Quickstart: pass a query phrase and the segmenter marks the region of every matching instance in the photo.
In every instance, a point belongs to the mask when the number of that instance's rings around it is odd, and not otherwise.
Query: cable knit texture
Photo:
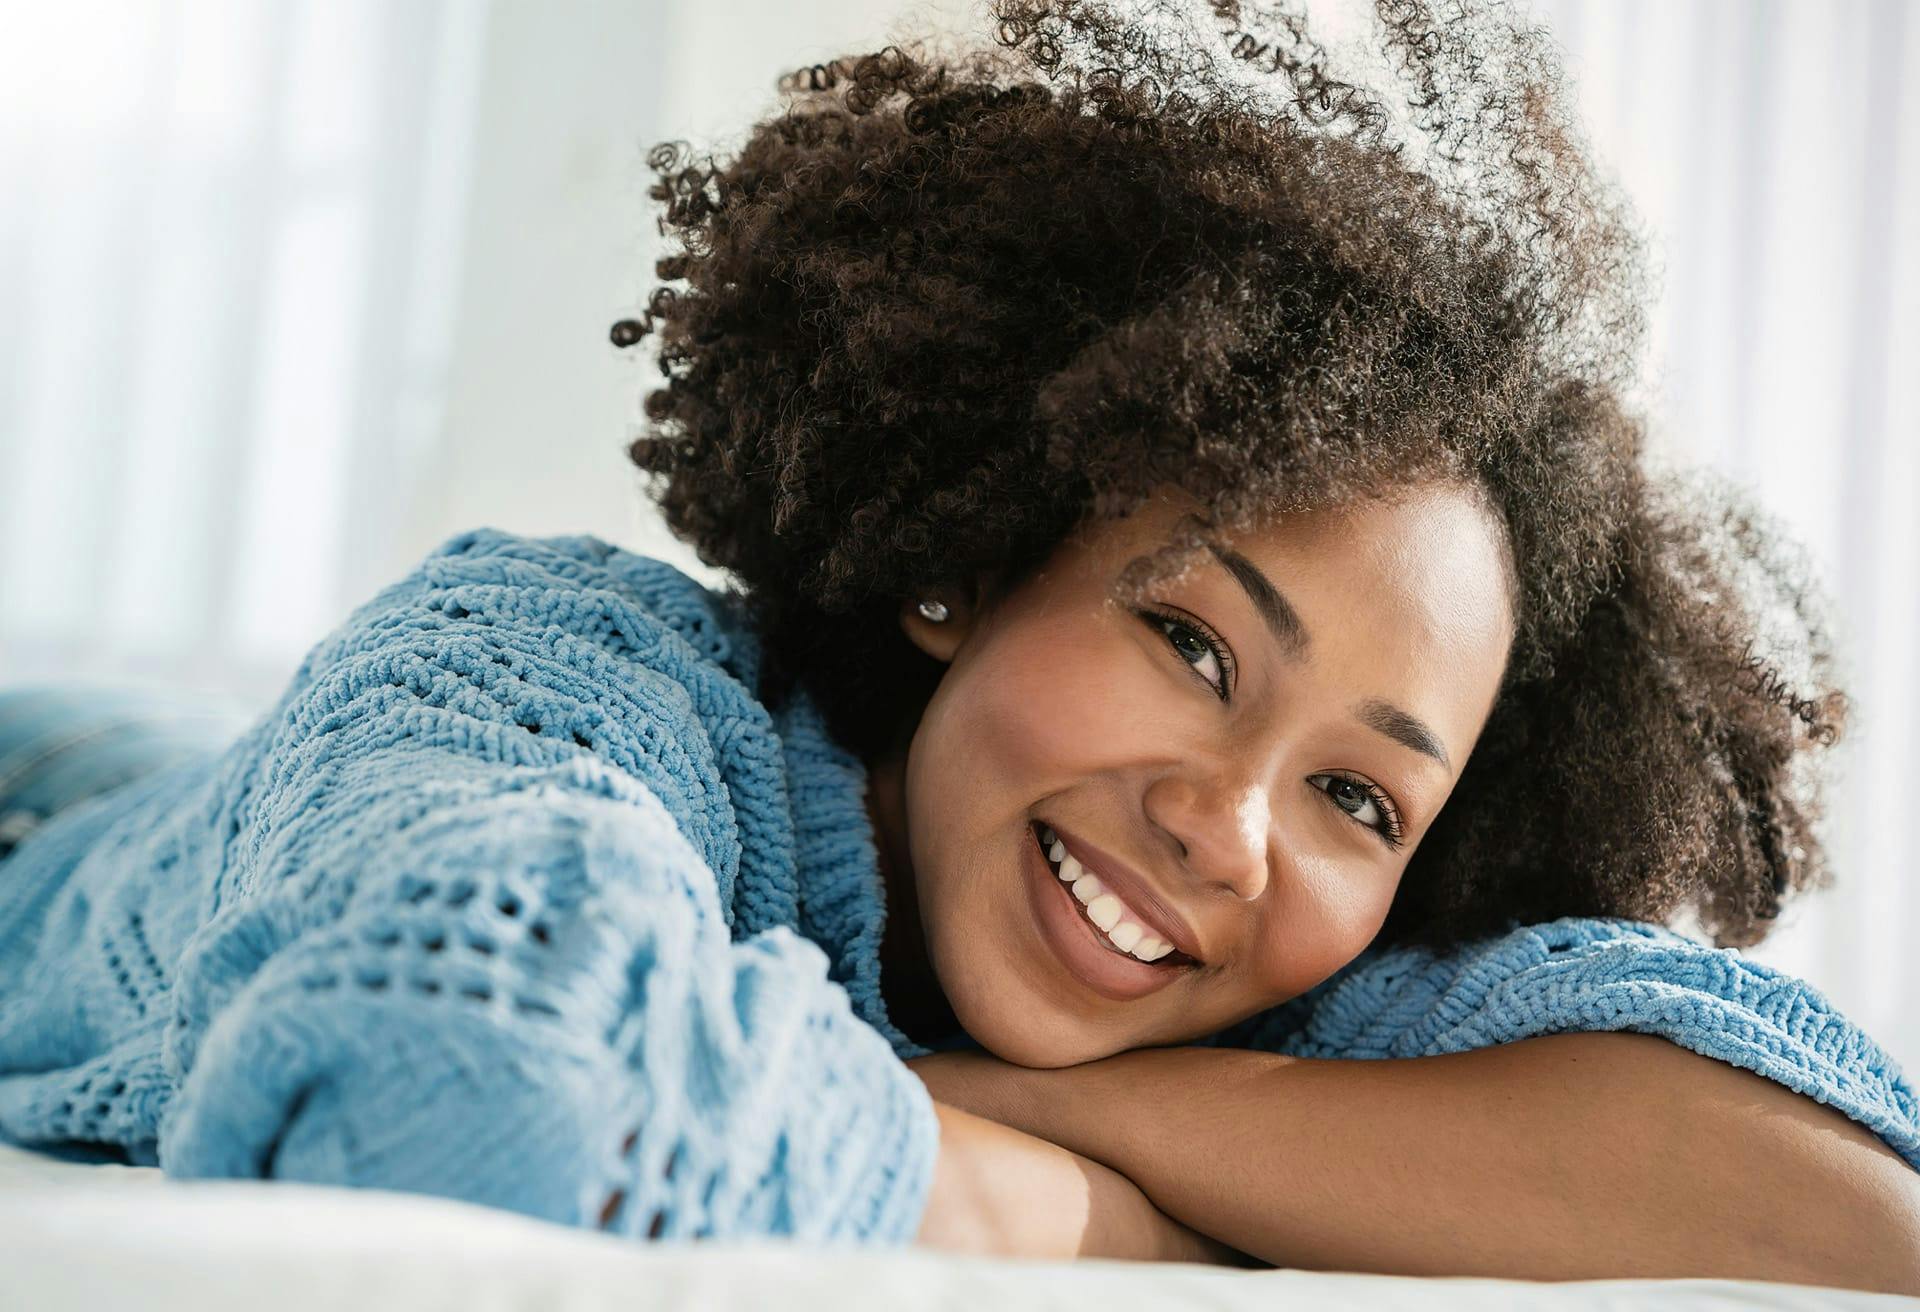
[[[878,980],[882,895],[860,761],[831,740],[804,691],[774,713],[753,698],[760,646],[735,601],[663,563],[586,536],[527,538],[483,527],[453,537],[311,650],[279,701],[232,742],[64,808],[0,860],[0,1134],[19,1143],[108,1142],[179,1177],[272,1177],[440,1194],[637,1237],[776,1235],[888,1243],[916,1233],[939,1143],[930,1099],[902,1060],[924,1051],[888,1021]],[[1916,1100],[1893,1060],[1809,985],[1742,957],[1636,921],[1574,919],[1521,928],[1438,960],[1421,951],[1369,951],[1309,993],[1211,1039],[1316,1057],[1385,1058],[1452,1052],[1559,1030],[1641,1029],[1762,1074],[1846,1111],[1920,1166]]]

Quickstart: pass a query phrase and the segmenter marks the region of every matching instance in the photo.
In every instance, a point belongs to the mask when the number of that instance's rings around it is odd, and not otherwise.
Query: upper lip
[[[1147,922],[1146,927],[1196,962],[1203,961],[1196,936],[1189,923],[1160,896],[1140,873],[1110,854],[1052,821],[1042,821],[1064,844],[1070,854],[1088,871],[1096,875],[1104,885],[1112,888],[1124,903]]]

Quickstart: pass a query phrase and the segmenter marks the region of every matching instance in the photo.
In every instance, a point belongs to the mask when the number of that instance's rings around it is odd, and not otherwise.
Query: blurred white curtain
[[[0,0],[0,680],[76,676],[199,689],[258,706],[275,697],[305,649],[447,535],[483,523],[528,533],[589,532],[670,558],[700,578],[719,578],[660,528],[625,452],[652,369],[608,344],[607,327],[645,302],[658,243],[644,154],[663,137],[718,144],[774,105],[777,74],[884,37],[897,0],[740,0],[724,5],[565,0]],[[909,27],[971,10],[972,0],[917,0]]]
[[[64,0],[0,6],[0,527],[0,678],[92,674],[203,686],[263,701],[337,613],[397,525],[438,441],[485,6],[451,0]]]
[[[1920,12],[1907,0],[1535,0],[1534,10],[1564,43],[1593,145],[1617,173],[1659,247],[1665,278],[1652,323],[1650,407],[1663,460],[1712,467],[1738,481],[1804,543],[1830,597],[1854,722],[1830,805],[1836,887],[1789,908],[1771,937],[1748,954],[1814,981],[1920,1078],[1920,972],[1914,964],[1920,905],[1905,828],[1920,777],[1920,514],[1920,87]]]
[[[719,146],[772,105],[777,72],[930,25],[981,27],[981,0],[736,0],[718,5],[597,0],[0,0],[0,679],[75,674],[201,686],[265,703],[309,644],[442,537],[479,522],[530,532],[593,531],[714,578],[647,513],[623,451],[649,371],[605,345],[606,325],[646,297],[655,237],[642,154],[653,141],[678,135]],[[1531,0],[1565,45],[1593,141],[1632,195],[1664,260],[1648,397],[1665,453],[1731,473],[1804,539],[1833,595],[1858,725],[1833,809],[1839,888],[1800,905],[1756,956],[1813,980],[1920,1074],[1920,1021],[1901,1002],[1920,993],[1907,942],[1920,926],[1902,828],[1920,763],[1920,703],[1913,687],[1920,626],[1920,369],[1920,93],[1901,70],[1920,67],[1920,17],[1902,0]]]

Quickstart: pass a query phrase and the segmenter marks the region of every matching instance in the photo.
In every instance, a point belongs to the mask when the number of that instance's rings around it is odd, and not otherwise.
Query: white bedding
[[[1500,1309],[1837,1309],[1917,1306],[1920,1300],[1778,1284],[1713,1280],[1625,1280],[1549,1284],[1460,1278],[1430,1279],[1291,1271],[1241,1272],[1190,1265],[1101,1262],[1048,1263],[958,1258],[923,1250],[833,1251],[777,1243],[646,1246],[486,1208],[421,1196],[257,1181],[174,1182],[153,1169],[73,1163],[0,1144],[0,1309],[146,1309],[168,1312],[279,1312],[347,1308],[355,1312],[520,1309],[543,1312],[684,1307],[710,1312],[941,1308],[993,1312],[1062,1307],[1255,1310],[1298,1307],[1478,1312]]]

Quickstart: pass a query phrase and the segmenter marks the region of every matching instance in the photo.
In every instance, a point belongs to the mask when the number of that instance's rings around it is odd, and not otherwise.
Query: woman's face
[[[1146,616],[1107,601],[1108,588],[1129,561],[1163,544],[1192,499],[1170,491],[1123,520],[1094,524],[1069,541],[1019,590],[978,607],[963,600],[938,624],[906,607],[901,621],[914,642],[949,666],[915,730],[904,764],[899,826],[882,844],[908,853],[927,958],[959,1022],[974,1039],[1003,1059],[1038,1068],[1074,1064],[1137,1047],[1190,1041],[1305,992],[1364,950],[1381,926],[1408,860],[1449,795],[1485,720],[1501,679],[1512,632],[1500,528],[1467,491],[1431,484],[1396,500],[1278,518],[1232,540],[1236,562],[1210,555],[1181,580],[1153,587]],[[1035,834],[1050,825],[1097,884],[1063,883]],[[1173,946],[1153,961],[1154,939]]]

